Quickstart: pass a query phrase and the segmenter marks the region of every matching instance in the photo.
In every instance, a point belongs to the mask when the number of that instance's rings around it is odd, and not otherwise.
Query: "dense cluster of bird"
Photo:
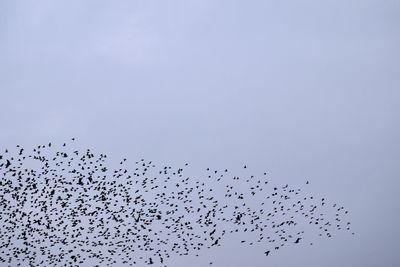
[[[182,168],[167,166],[157,167],[153,162],[142,159],[127,167],[129,163],[125,158],[114,164],[110,163],[105,154],[95,154],[90,150],[77,150],[64,143],[57,146],[50,143],[37,146],[28,152],[18,145],[13,151],[6,150],[0,154],[0,266],[126,266],[152,264],[166,266],[171,255],[198,255],[202,249],[223,245],[224,237],[237,233],[241,243],[263,246],[266,256],[289,244],[306,243],[305,228],[310,226],[321,236],[331,237],[335,230],[350,230],[350,222],[344,219],[348,211],[336,204],[330,204],[324,199],[305,195],[301,189],[292,188],[288,185],[280,186],[270,185],[266,173],[256,176],[249,174],[247,166],[240,167],[241,175],[231,175],[227,169],[218,170],[206,169],[200,177],[192,178],[185,174],[188,163]]]

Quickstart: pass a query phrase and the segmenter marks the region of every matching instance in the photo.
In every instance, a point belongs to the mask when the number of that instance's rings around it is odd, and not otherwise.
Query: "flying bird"
[[[4,150],[12,155],[6,159],[0,156],[0,265],[35,266],[121,266],[161,264],[166,267],[171,258],[192,255],[198,256],[199,252],[224,245],[224,239],[231,235],[240,234],[242,238],[240,244],[250,247],[260,242],[266,250],[263,254],[278,253],[290,242],[298,243],[302,240],[313,241],[313,234],[329,238],[337,231],[348,231],[353,234],[348,220],[349,212],[345,208],[330,204],[327,199],[314,196],[288,184],[270,186],[265,171],[251,175],[239,175],[231,168],[210,169],[192,174],[186,170],[187,162],[180,167],[157,163],[143,158],[132,163],[125,157],[115,163],[109,161],[106,154],[73,146],[69,143],[50,142],[31,148],[17,147],[16,151]],[[306,223],[315,230],[307,233],[303,228]]]

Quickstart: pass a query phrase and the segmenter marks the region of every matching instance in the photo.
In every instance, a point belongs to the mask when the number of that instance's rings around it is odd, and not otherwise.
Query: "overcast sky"
[[[73,136],[83,145],[115,157],[144,158],[161,163],[181,164],[187,162],[197,166],[231,167],[246,164],[254,170],[267,170],[273,179],[284,184],[310,180],[313,191],[345,205],[352,213],[351,219],[357,235],[340,235],[312,246],[289,247],[269,257],[239,245],[205,252],[201,259],[181,258],[173,259],[174,266],[206,266],[208,252],[215,260],[215,266],[333,266],[399,266],[400,218],[399,212],[400,176],[400,1],[383,0],[248,1],[189,0],[181,1],[0,1],[0,148],[18,144],[33,145],[49,141],[60,142]]]

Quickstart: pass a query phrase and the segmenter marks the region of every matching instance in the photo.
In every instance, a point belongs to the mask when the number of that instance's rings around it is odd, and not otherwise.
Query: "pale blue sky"
[[[60,142],[72,136],[78,138],[80,143],[118,157],[122,155],[135,159],[143,157],[159,162],[180,163],[188,161],[197,166],[240,166],[245,162],[257,171],[267,169],[275,180],[283,183],[296,183],[308,178],[315,192],[341,202],[352,212],[352,220],[357,233],[355,237],[345,235],[326,240],[313,247],[293,247],[267,258],[255,251],[238,246],[210,251],[219,266],[325,266],[400,266],[398,244],[400,236],[399,196],[400,128],[400,2],[376,0],[336,1],[147,1],[0,1],[0,147],[37,144],[51,140]],[[204,266],[208,259],[176,258],[174,266]]]

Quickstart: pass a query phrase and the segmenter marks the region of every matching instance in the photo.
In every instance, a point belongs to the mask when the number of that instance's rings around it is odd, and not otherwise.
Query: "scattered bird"
[[[15,152],[10,151],[10,156],[0,155],[0,266],[113,266],[152,265],[160,262],[164,267],[172,256],[198,255],[199,250],[210,249],[223,245],[222,240],[229,235],[240,235],[243,246],[251,246],[262,242],[268,250],[263,253],[267,256],[292,242],[297,243],[304,239],[311,239],[305,234],[315,232],[322,237],[332,237],[335,231],[350,231],[350,223],[346,219],[348,212],[344,207],[329,204],[325,199],[303,194],[300,188],[293,188],[287,184],[270,186],[264,172],[259,175],[238,176],[226,168],[212,171],[208,167],[203,179],[196,173],[196,179],[187,174],[185,167],[159,166],[142,158],[131,165],[125,157],[117,164],[108,163],[106,154],[97,154],[88,149],[70,148],[69,142],[58,146],[51,141],[47,145],[39,145],[30,150],[18,146]],[[304,224],[315,230],[306,232]]]

